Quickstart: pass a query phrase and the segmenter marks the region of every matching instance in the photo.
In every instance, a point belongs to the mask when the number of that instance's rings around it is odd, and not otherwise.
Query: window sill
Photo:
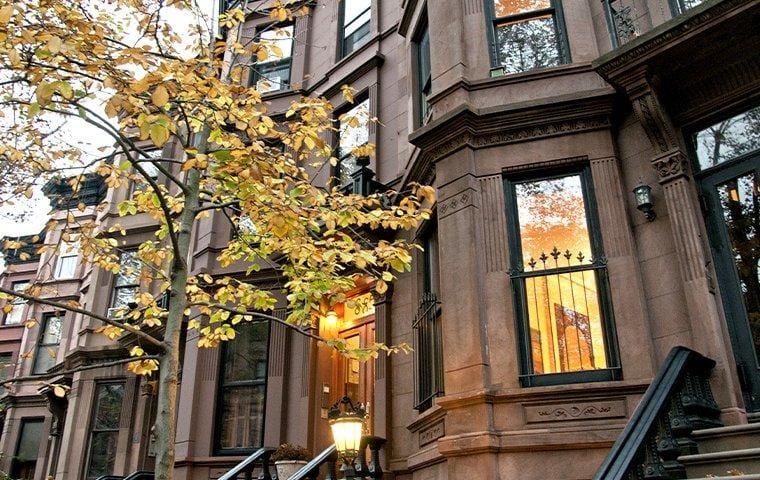
[[[612,368],[596,370],[573,372],[550,374],[541,374],[521,375],[520,380],[521,386],[527,388],[534,387],[553,386],[582,383],[617,381],[622,380],[622,369],[618,367]]]

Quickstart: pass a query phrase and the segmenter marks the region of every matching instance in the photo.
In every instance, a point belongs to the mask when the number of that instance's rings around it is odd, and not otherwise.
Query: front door
[[[373,404],[374,400],[374,361],[370,360],[362,362],[355,359],[339,356],[336,377],[338,399],[347,395],[355,404],[360,403],[364,405],[368,414],[368,418],[365,424],[367,434],[371,434]],[[374,343],[374,318],[369,318],[361,325],[340,332],[340,336],[345,340],[350,350],[365,347]]]
[[[760,411],[760,302],[760,152],[754,152],[708,169],[699,175],[707,214],[707,222],[717,274],[740,378],[748,411]]]

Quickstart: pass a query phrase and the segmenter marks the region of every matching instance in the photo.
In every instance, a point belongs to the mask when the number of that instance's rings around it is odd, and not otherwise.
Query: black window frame
[[[125,379],[110,379],[108,380],[99,380],[95,382],[95,387],[93,390],[92,405],[89,422],[87,430],[87,444],[85,456],[84,469],[82,478],[87,479],[91,464],[92,456],[92,448],[94,435],[98,433],[116,433],[117,439],[117,452],[118,450],[118,439],[121,429],[121,414],[124,410],[127,399],[127,387]],[[95,424],[100,406],[98,402],[99,398],[100,387],[115,385],[121,386],[122,390],[121,407],[117,427],[97,429]],[[106,474],[107,475],[112,475],[113,471]]]
[[[271,83],[271,80],[263,74],[262,69],[270,69],[266,73],[274,71],[287,65],[288,69],[288,79],[280,82],[279,88],[260,93],[266,95],[292,91],[292,83],[291,85],[293,66],[293,59],[295,47],[295,22],[283,22],[281,23],[270,23],[259,27],[256,31],[256,37],[259,38],[261,34],[270,29],[280,29],[292,27],[291,46],[291,51],[288,57],[269,59],[262,62],[253,62],[250,69],[249,80],[249,86],[255,86],[260,79],[265,78]]]
[[[55,346],[56,353],[56,357],[51,367],[56,365],[57,357],[63,337],[63,331],[65,316],[65,312],[48,312],[43,314],[35,349],[34,361],[32,367],[32,375],[43,375],[48,372],[49,369],[42,371],[38,371],[39,361],[40,356],[43,352],[43,348],[47,349]],[[45,333],[52,318],[57,318],[60,323],[60,331],[58,341],[57,343],[45,343],[44,341]],[[46,350],[44,354],[50,354]]]
[[[422,272],[421,287],[421,292],[418,309],[413,322],[414,364],[414,409],[421,413],[432,407],[435,398],[445,394],[443,367],[442,314],[440,294],[440,256],[437,218],[433,217],[422,229],[419,239],[423,246],[424,250],[421,254],[421,268]],[[431,255],[434,250],[430,247],[432,238],[435,244],[435,253],[438,257],[435,262],[431,261]],[[437,270],[435,279],[432,272],[433,266]]]
[[[622,380],[622,374],[606,259],[604,251],[590,165],[585,163],[554,168],[529,169],[512,173],[505,173],[503,177],[506,208],[510,265],[509,275],[513,299],[517,336],[520,370],[519,380],[522,387],[546,386],[579,383]],[[607,367],[602,369],[554,373],[533,373],[531,339],[527,304],[526,278],[562,273],[589,270],[595,272]],[[516,184],[562,178],[575,175],[580,176],[593,260],[590,266],[583,266],[544,270],[536,272],[524,272],[516,189]]]
[[[20,478],[20,474],[18,472],[19,464],[23,463],[25,464],[34,463],[35,477],[37,473],[38,462],[43,440],[46,436],[44,431],[45,423],[45,417],[22,417],[20,420],[18,434],[15,444],[14,453],[11,462],[10,475],[14,478]],[[29,423],[38,423],[41,425],[39,443],[38,445],[37,456],[32,463],[31,459],[23,462],[18,461],[18,455],[24,430],[24,426]]]
[[[416,89],[415,93],[416,97],[415,102],[417,110],[416,112],[416,126],[424,126],[428,122],[431,111],[428,100],[432,92],[432,78],[429,24],[426,10],[425,10],[413,38],[414,50],[414,59],[416,70],[415,80]],[[427,76],[423,76],[423,60],[427,55]],[[427,36],[427,44],[422,40]],[[425,44],[427,47],[425,53]]]
[[[13,352],[0,352],[0,381],[4,381],[13,377],[11,369],[14,365],[14,356]],[[4,396],[7,392],[7,387],[0,385],[0,397]]]
[[[361,44],[352,43],[349,49],[348,40],[345,34],[347,23],[346,25],[345,11],[347,0],[339,0],[338,48],[338,60],[342,59],[352,54],[368,43],[372,33],[372,23],[373,19],[372,10],[374,0],[369,0],[369,6],[352,20],[349,25],[359,20],[366,12],[370,11],[370,17],[366,24],[368,27],[368,32],[360,39],[367,39]],[[362,24],[354,33],[362,29],[365,24]]]
[[[689,6],[685,4],[685,0],[669,0],[669,5],[671,12],[671,16],[674,18],[685,13],[694,8],[702,4],[706,0],[701,0],[698,4],[693,6]]]
[[[249,323],[241,322],[236,326],[252,328],[258,324],[265,324],[267,337],[266,342],[266,370],[263,381],[256,380],[236,381],[225,384],[224,380],[225,358],[228,346],[227,341],[219,347],[219,365],[215,399],[216,403],[213,433],[213,451],[216,456],[230,456],[249,455],[263,446],[266,430],[266,420],[269,367],[271,342],[272,338],[272,326],[270,321]],[[263,408],[261,437],[258,445],[245,448],[221,448],[221,441],[223,418],[223,400],[225,390],[238,387],[256,386],[263,385],[263,393],[264,403]]]
[[[140,283],[140,271],[137,272],[136,283],[133,283],[122,285],[117,284],[118,277],[121,275],[121,271],[113,275],[111,289],[110,293],[111,297],[109,303],[109,310],[116,308],[120,308],[115,305],[118,298],[117,292],[122,289],[136,288],[136,293],[134,301],[139,293],[141,284]],[[120,270],[121,270],[122,260],[122,255],[129,254],[133,254],[140,264],[142,269],[142,263],[139,259],[137,250],[133,249],[120,250],[119,257]]]
[[[345,114],[367,101],[367,109],[369,118],[372,119],[372,102],[367,91],[364,91],[356,96],[353,103],[346,103],[334,111],[333,119],[339,125],[334,134],[334,145],[333,152],[337,161],[336,165],[332,168],[332,172],[331,176],[335,185],[339,187],[344,188],[351,185],[351,182],[341,183],[342,168],[342,164],[344,160],[354,156],[350,151],[344,155],[340,155],[341,148],[340,125],[340,119],[341,115]],[[367,127],[367,144],[371,143],[371,135],[370,120],[368,120]]]
[[[144,152],[153,160],[158,160],[158,163],[162,163],[163,155],[163,148],[147,148],[141,150]],[[128,199],[133,199],[135,193],[136,193],[138,185],[137,181],[134,180],[129,183]],[[162,173],[156,165],[151,164],[151,168],[155,168],[156,173],[150,177],[158,184]],[[137,156],[143,169],[145,164],[148,163],[142,153],[133,150],[132,155]],[[143,177],[144,184],[139,186],[142,186],[150,185]],[[133,166],[134,175],[141,175],[136,171]],[[151,156],[151,154],[157,154],[157,156]]]
[[[503,66],[499,60],[496,30],[498,24],[508,22],[515,22],[523,20],[527,20],[551,14],[554,21],[555,33],[557,40],[557,46],[559,61],[558,65],[529,69],[521,72],[505,73],[508,75],[520,74],[528,72],[540,71],[547,68],[552,68],[572,62],[572,57],[570,49],[568,33],[565,22],[562,5],[562,0],[550,0],[550,7],[497,18],[495,11],[494,0],[483,0],[485,4],[485,8],[487,24],[487,29],[489,44],[489,53],[491,60],[491,67],[495,69]]]

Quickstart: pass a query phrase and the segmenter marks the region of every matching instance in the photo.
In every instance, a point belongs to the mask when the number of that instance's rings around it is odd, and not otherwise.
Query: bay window
[[[579,381],[609,380],[618,374],[615,343],[608,292],[606,266],[593,202],[589,168],[581,169],[540,176],[507,178],[505,182],[508,211],[511,252],[511,277],[520,342],[522,379],[523,386],[555,384]]]
[[[369,99],[365,99],[344,113],[339,116],[338,143],[337,156],[338,160],[336,176],[339,180],[341,185],[348,185],[352,183],[352,179],[351,174],[355,172],[358,168],[357,160],[353,153],[354,149],[368,143],[369,139],[370,105]]]
[[[290,88],[293,49],[294,45],[294,25],[278,27],[268,26],[259,33],[259,41],[266,44],[270,52],[270,57],[263,61],[256,62],[252,69],[252,79],[251,83],[256,85],[258,91],[262,93],[274,92]]]
[[[137,252],[133,251],[125,251],[120,253],[120,270],[115,276],[111,304],[109,311],[109,315],[114,315],[118,316],[124,313],[129,308],[129,304],[134,302],[139,291],[140,281],[141,263],[137,256]]]
[[[51,313],[43,315],[40,334],[38,341],[33,370],[33,374],[44,374],[55,365],[62,335],[62,324],[63,318],[62,314]]]
[[[10,301],[13,308],[10,312],[5,315],[4,325],[15,325],[20,324],[23,319],[24,310],[27,303],[26,300],[19,297],[13,297]],[[30,283],[29,281],[18,281],[12,283],[12,289],[16,292],[24,292],[29,287]]]
[[[555,66],[569,61],[569,54],[559,0],[489,0],[491,19],[492,63],[493,67],[502,67],[507,74]]]
[[[90,480],[113,474],[116,456],[120,424],[120,417],[123,406],[124,392],[124,383],[98,383],[96,387],[93,415],[91,421],[87,456],[86,479]]]
[[[344,57],[355,51],[363,45],[370,39],[371,14],[371,0],[340,0],[340,58]]]

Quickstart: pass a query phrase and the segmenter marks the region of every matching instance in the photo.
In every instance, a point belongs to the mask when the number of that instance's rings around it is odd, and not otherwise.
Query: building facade
[[[760,136],[760,0],[320,0],[306,3],[309,12],[273,32],[269,16],[252,13],[243,27],[244,41],[268,36],[282,45],[283,58],[255,64],[250,73],[274,112],[283,112],[301,95],[324,96],[336,106],[336,116],[349,111],[367,119],[360,125],[339,125],[333,142],[340,165],[317,178],[352,184],[368,168],[375,174],[372,184],[398,188],[412,181],[436,186],[438,197],[434,218],[410,236],[426,248],[415,257],[415,267],[381,297],[359,287],[351,305],[320,321],[319,329],[359,346],[374,341],[412,344],[416,351],[364,363],[347,360],[278,325],[245,327],[234,342],[219,349],[199,349],[190,334],[183,355],[177,440],[177,479],[216,479],[258,447],[293,442],[318,453],[330,444],[326,410],[345,393],[369,407],[368,432],[386,439],[382,462],[389,479],[591,479],[673,346],[687,346],[717,361],[710,383],[725,425],[756,421],[760,405],[760,252],[758,248]],[[88,479],[152,469],[151,429],[155,406],[154,383],[131,375],[119,366],[66,375],[71,392],[61,401],[30,381],[7,393],[0,467],[22,478]],[[76,260],[69,269],[64,256],[24,263],[4,274],[3,284],[32,277],[50,288],[51,299],[74,299],[102,314],[129,302],[140,281],[129,272],[130,254],[123,254],[124,271],[114,276]],[[55,309],[42,308],[43,322],[18,335],[16,352],[56,352],[15,374],[31,374],[117,358],[128,348],[95,334],[99,321],[72,316],[62,323]],[[193,273],[240,274],[246,269],[220,266],[216,257],[234,231],[222,214],[205,219],[194,233]],[[145,215],[118,218],[126,233],[124,250],[151,237],[156,227]],[[108,208],[90,207],[79,215],[96,215],[106,228],[118,220],[117,203],[131,194],[127,189],[105,192]],[[374,143],[378,152],[365,167],[349,154],[353,146]],[[278,290],[276,272],[264,270],[248,280]],[[358,91],[355,103],[344,104],[340,88],[348,83]],[[19,331],[7,313],[0,334]],[[57,241],[52,227],[46,241]]]

